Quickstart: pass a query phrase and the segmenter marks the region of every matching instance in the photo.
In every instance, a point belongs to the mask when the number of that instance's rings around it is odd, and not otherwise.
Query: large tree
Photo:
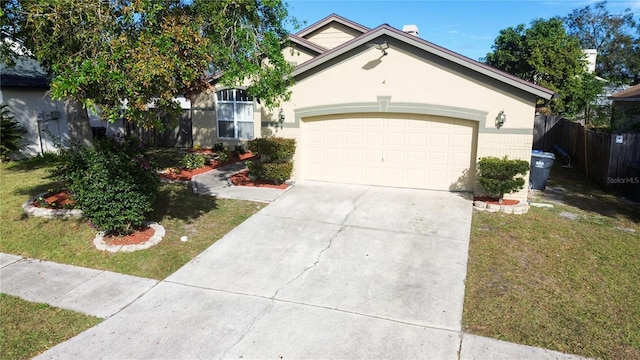
[[[524,79],[556,91],[557,95],[550,104],[552,112],[559,114],[575,113],[579,107],[574,101],[575,89],[584,87],[582,83],[586,73],[585,60],[580,44],[575,38],[568,36],[560,18],[553,18],[548,20],[538,19],[533,21],[528,29],[524,24],[501,30],[492,47],[493,52],[486,54],[485,63]]]
[[[596,75],[611,81],[625,83],[640,83],[640,53],[638,49],[640,38],[633,14],[629,8],[618,14],[611,14],[606,7],[607,1],[602,1],[573,11],[564,19],[569,35],[574,36],[579,40],[584,49],[597,49]]]
[[[213,80],[227,86],[248,85],[248,92],[271,108],[289,96],[288,88],[292,67],[285,60],[281,50],[282,43],[287,39],[286,25],[289,20],[286,5],[280,0],[161,0],[7,0],[2,2],[2,32],[21,45],[52,74],[51,94],[54,98],[75,100],[89,107],[99,107],[104,118],[113,121],[120,117],[148,126],[159,125],[157,111],[173,113],[180,107],[174,99],[179,94],[190,95],[210,89]],[[12,54],[7,43],[3,41],[1,54]]]

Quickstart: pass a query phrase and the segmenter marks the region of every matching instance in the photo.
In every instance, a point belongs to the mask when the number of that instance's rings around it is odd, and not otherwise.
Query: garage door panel
[[[303,163],[303,177],[312,180],[330,181],[376,185],[448,190],[472,164],[474,129],[471,122],[463,120],[439,118],[435,119],[425,116],[411,115],[384,118],[383,115],[359,115],[355,114],[342,117],[326,117],[321,120],[308,121],[304,118],[304,135],[305,157]],[[471,182],[464,188],[471,189]]]

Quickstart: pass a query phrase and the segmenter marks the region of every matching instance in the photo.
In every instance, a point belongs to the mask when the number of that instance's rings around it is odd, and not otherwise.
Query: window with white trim
[[[244,89],[225,89],[216,92],[217,100],[216,110],[218,134],[218,138],[250,139],[254,139],[254,120],[253,122],[254,108],[253,99]]]

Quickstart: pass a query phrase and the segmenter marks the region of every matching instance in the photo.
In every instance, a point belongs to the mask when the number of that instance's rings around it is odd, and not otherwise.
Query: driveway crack
[[[252,330],[258,321],[269,313],[273,308],[274,304],[274,300],[272,299],[268,306],[266,306],[264,310],[256,315],[246,328],[245,330],[232,345],[228,347],[226,351],[218,359],[225,359],[227,353],[231,350],[245,338]]]
[[[365,190],[352,200],[352,205],[353,209],[346,215],[342,222],[343,227],[344,226],[349,218],[356,210],[358,206],[357,204],[358,202],[361,198],[363,196],[368,192],[369,192],[369,188],[366,188]]]

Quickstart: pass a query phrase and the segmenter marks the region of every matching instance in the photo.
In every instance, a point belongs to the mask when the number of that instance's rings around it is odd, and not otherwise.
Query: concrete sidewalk
[[[112,316],[129,305],[156,285],[159,281],[106,271],[91,269],[45,261],[23,258],[19,256],[0,253],[0,292],[22,298],[29,301],[48,304],[52,306],[68,309],[102,318],[107,318]]]
[[[208,195],[220,198],[236,199],[270,203],[274,201],[289,189],[280,189],[261,187],[233,186],[228,179],[231,176],[246,169],[244,162],[238,162],[226,166],[215,169],[199,175],[194,176],[191,181],[192,187],[194,192],[202,195]]]

